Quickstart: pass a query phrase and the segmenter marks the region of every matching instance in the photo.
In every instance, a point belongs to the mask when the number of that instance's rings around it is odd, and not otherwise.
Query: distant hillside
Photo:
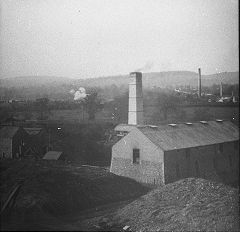
[[[120,75],[118,76],[112,76],[95,78],[83,79],[73,79],[65,77],[43,76],[33,76],[21,77],[9,78],[0,80],[0,85],[3,87],[33,87],[48,85],[48,86],[69,85],[74,86],[97,87],[101,87],[113,85],[113,84],[117,86],[126,85],[127,87],[129,75]],[[198,80],[198,74],[194,72],[186,71],[170,71],[166,72],[157,72],[143,73],[143,86],[147,88],[154,87],[161,87],[181,85],[186,85],[197,86]],[[214,84],[219,84],[220,80],[224,83],[233,84],[239,83],[239,72],[225,72],[221,73],[214,74],[208,75],[202,75],[202,86],[210,86]]]
[[[168,72],[152,73],[148,73],[145,78],[144,82],[146,83],[146,87],[149,86],[154,86],[154,85],[158,87],[172,85],[170,86],[182,85],[186,85],[197,86],[198,84],[198,73],[193,72],[181,71],[177,71],[175,72]],[[202,75],[202,85],[205,86],[210,86],[214,84],[219,84],[220,81],[224,82],[222,83],[234,84],[238,83],[239,76],[239,72],[224,72],[226,73],[222,73],[207,75]]]
[[[175,87],[177,85],[186,85],[197,86],[198,82],[198,73],[187,71],[170,71],[168,72],[159,72],[143,73],[143,86],[147,88],[154,87],[152,86],[158,87],[162,87],[171,86]],[[75,83],[80,85],[89,86],[103,86],[115,84],[117,86],[123,85],[127,85],[129,76],[127,75],[121,75],[117,76],[112,76],[106,77],[94,78],[83,80],[78,79]],[[220,80],[221,82],[231,84],[235,84],[239,83],[239,72],[226,72],[222,73],[207,75],[202,75],[202,86],[210,86],[214,84],[219,84]]]
[[[56,84],[57,85],[67,83],[72,80],[69,78],[64,77],[48,76],[18,76],[20,77],[8,78],[0,80],[0,85],[3,87],[33,87],[45,85],[52,85]]]

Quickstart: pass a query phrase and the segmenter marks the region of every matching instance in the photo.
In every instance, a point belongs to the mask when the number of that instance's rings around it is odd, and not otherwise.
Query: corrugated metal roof
[[[238,127],[229,121],[218,122],[209,120],[207,124],[203,124],[199,122],[195,123],[192,123],[192,125],[181,124],[177,124],[173,127],[168,125],[164,126],[160,126],[157,128],[146,127],[138,128],[145,135],[155,144],[164,150],[168,150],[181,149],[191,147],[195,147],[208,145],[234,141],[239,140],[239,131]]]
[[[61,155],[63,152],[59,151],[49,151],[44,155],[43,159],[50,160],[58,160]]]
[[[0,138],[12,138],[16,133],[19,129],[19,127],[11,126],[5,126],[1,128],[0,131]]]

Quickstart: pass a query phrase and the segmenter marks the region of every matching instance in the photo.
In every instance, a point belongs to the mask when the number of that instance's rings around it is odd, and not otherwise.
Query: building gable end
[[[159,149],[163,151],[163,149],[161,148],[152,141],[137,128],[135,128],[130,132],[127,135],[121,139],[116,143],[113,145],[112,149],[118,148],[120,145],[121,147],[121,145],[123,141],[127,141],[129,139],[136,133],[141,136],[148,140],[148,142],[149,142],[153,145],[155,149],[153,150],[155,150]]]

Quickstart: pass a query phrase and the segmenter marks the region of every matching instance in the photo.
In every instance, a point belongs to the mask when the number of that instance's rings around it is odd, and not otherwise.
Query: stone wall
[[[113,157],[112,162],[111,172],[118,175],[128,177],[134,179],[139,182],[150,184],[160,185],[163,184],[163,167],[162,163],[158,163],[149,161],[141,160],[141,164],[133,164],[131,159],[126,159],[119,157]]]

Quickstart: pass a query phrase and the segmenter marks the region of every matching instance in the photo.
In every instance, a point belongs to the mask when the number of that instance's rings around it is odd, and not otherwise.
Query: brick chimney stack
[[[128,115],[128,124],[136,125],[143,124],[143,102],[142,83],[142,73],[140,72],[134,72],[130,73],[129,92],[129,96]]]

